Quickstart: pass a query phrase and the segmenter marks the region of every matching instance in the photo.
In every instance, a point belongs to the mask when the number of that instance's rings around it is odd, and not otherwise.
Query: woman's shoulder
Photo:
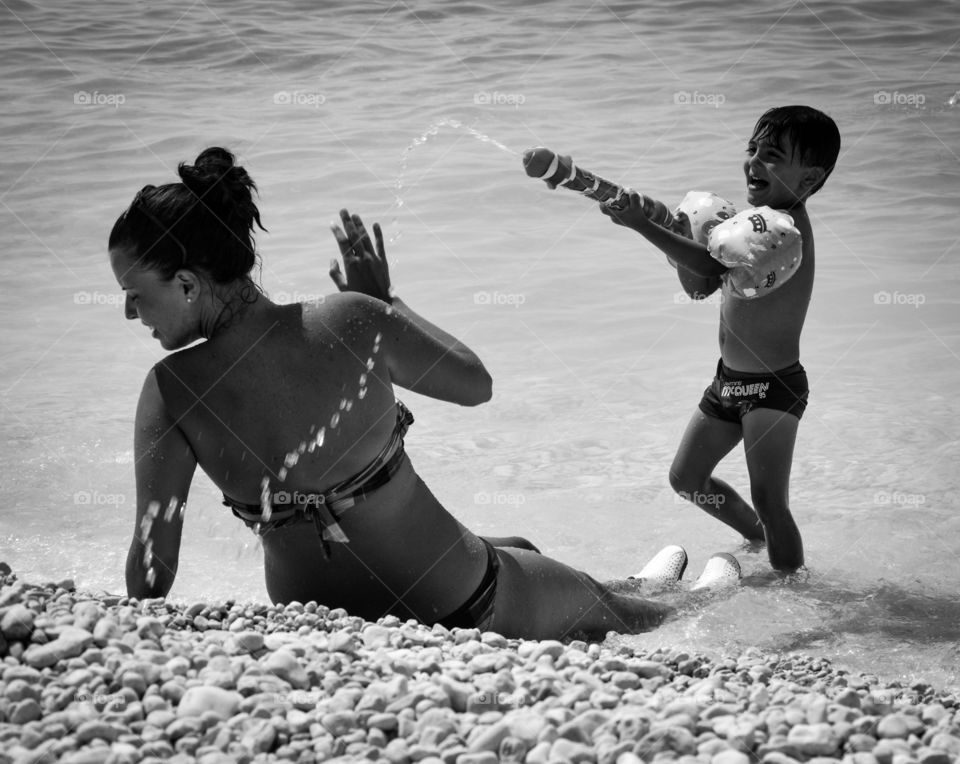
[[[339,292],[314,301],[301,303],[304,328],[310,333],[335,334],[349,330],[351,334],[357,329],[363,327],[377,331],[382,320],[390,311],[389,306],[377,299],[358,292]]]

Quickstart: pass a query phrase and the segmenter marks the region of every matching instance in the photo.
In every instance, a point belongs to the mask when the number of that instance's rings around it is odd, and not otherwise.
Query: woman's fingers
[[[332,259],[330,265],[329,274],[339,291],[346,291],[348,285],[345,277],[341,269],[339,261],[335,259]]]
[[[386,256],[384,243],[381,226],[375,222],[373,228],[376,241],[376,253],[386,266]]]

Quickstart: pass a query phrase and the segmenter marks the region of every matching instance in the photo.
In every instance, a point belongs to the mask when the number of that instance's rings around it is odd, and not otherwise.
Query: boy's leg
[[[515,548],[497,549],[500,563],[493,617],[487,628],[516,637],[531,639],[562,639],[574,633],[583,632],[593,638],[602,639],[608,631],[635,633],[651,629],[658,625],[671,610],[668,606],[627,594],[618,594],[586,574],[541,554]]]
[[[746,459],[750,477],[752,501],[765,531],[769,558],[772,566],[780,571],[791,572],[803,565],[804,557],[801,536],[789,508],[789,481],[794,447],[799,420],[796,416],[776,409],[756,408],[744,415],[742,422]]]
[[[727,483],[713,476],[713,472],[717,465],[740,441],[743,435],[740,424],[709,416],[697,408],[689,422],[669,473],[670,483],[675,491],[692,502],[701,509],[720,520],[750,540],[760,541],[764,539],[764,532],[756,514],[747,502]]]

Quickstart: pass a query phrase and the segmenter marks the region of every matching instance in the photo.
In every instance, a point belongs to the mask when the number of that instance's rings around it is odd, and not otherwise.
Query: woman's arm
[[[717,278],[728,270],[726,266],[711,257],[706,247],[700,243],[679,235],[652,222],[643,211],[642,201],[636,192],[631,192],[628,196],[628,205],[622,209],[601,204],[601,212],[612,219],[614,223],[627,227],[639,233],[660,250],[677,265],[702,278]]]
[[[336,260],[331,265],[330,274],[340,291],[359,292],[378,299],[365,305],[365,310],[377,314],[384,336],[383,347],[393,383],[421,394],[462,405],[475,405],[488,401],[492,395],[492,379],[476,354],[462,342],[418,314],[392,293],[382,234],[379,225],[374,224],[375,248],[359,216],[350,216],[346,210],[341,210],[342,228],[334,225],[333,232],[339,245],[344,262],[345,276]]]
[[[126,583],[128,596],[142,598],[166,596],[173,584],[177,571],[182,529],[181,509],[185,503],[197,462],[188,442],[167,411],[158,386],[156,369],[152,369],[146,379],[141,392],[136,414],[134,453],[137,491],[136,523],[126,563]]]

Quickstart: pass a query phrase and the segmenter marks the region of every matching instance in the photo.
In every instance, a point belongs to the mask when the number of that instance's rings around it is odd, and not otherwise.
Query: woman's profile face
[[[126,319],[139,319],[166,350],[176,350],[200,338],[195,303],[178,272],[170,279],[164,279],[159,271],[138,265],[136,253],[127,248],[115,248],[110,250],[111,267],[120,286],[126,294],[124,309]]]

